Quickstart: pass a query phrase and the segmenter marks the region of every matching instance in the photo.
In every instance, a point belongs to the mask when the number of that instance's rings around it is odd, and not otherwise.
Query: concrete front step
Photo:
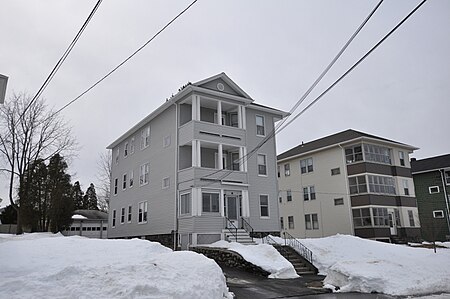
[[[244,229],[238,229],[237,232],[231,232],[227,229],[223,229],[222,232],[228,240],[233,242],[234,241],[244,245],[252,245],[256,244],[249,235]]]

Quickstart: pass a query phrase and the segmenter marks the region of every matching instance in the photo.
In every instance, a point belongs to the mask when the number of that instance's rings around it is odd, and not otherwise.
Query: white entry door
[[[225,208],[225,214],[227,218],[228,218],[233,225],[232,224],[231,226],[228,222],[227,225],[233,227],[233,226],[234,225],[237,229],[239,226],[238,204],[238,200],[237,196],[232,196],[228,195],[227,197],[226,195]]]
[[[388,210],[389,221],[390,231],[391,235],[397,235],[397,223],[395,214],[393,210]]]

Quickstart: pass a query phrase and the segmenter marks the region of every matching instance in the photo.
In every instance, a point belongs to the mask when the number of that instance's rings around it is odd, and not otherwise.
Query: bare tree
[[[14,200],[16,187],[20,186],[23,182],[25,173],[28,167],[33,166],[38,159],[45,161],[56,154],[63,153],[67,156],[73,153],[76,148],[76,142],[71,133],[71,129],[63,119],[46,106],[43,99],[39,99],[33,102],[29,96],[25,94],[14,94],[5,105],[0,106],[0,171],[5,172],[9,175],[9,198],[11,205],[18,211],[18,222],[17,233],[23,233],[20,213],[21,197],[18,198],[18,205]]]
[[[110,188],[112,173],[111,169],[112,165],[112,154],[110,150],[106,151],[107,152],[100,153],[99,158],[97,165],[98,171],[97,178],[99,182],[97,189],[99,190],[98,203],[99,209],[103,211],[108,211],[110,196]]]

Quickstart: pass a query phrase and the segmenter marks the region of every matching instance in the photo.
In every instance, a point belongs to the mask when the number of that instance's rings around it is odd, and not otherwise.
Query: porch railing
[[[242,228],[249,234],[252,240],[253,243],[254,228],[253,230],[253,228],[242,216],[241,218]]]
[[[225,217],[225,222],[226,220],[225,227],[235,238],[236,243],[238,239],[238,228],[234,225],[233,221],[232,221],[227,217]]]
[[[312,264],[313,262],[313,258],[312,251],[302,244],[295,238],[290,234],[287,232],[283,232],[283,236],[285,244],[293,248],[305,259]]]

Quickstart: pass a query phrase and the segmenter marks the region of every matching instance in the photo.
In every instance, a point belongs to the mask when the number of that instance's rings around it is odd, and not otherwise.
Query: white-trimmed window
[[[353,220],[355,228],[356,227],[361,227],[372,226],[371,216],[370,212],[370,208],[361,208],[357,209],[352,209]]]
[[[284,230],[284,221],[283,217],[280,217],[280,224],[281,230]]]
[[[279,166],[277,166],[277,177],[280,178],[281,174],[281,167]]]
[[[146,128],[141,131],[141,144],[140,142],[141,149],[147,148],[150,144],[150,126],[147,126]]]
[[[304,159],[300,161],[300,169],[302,174],[307,173],[313,172],[313,158],[307,158],[309,159]]]
[[[358,145],[356,146],[350,147],[345,149],[346,161],[347,164],[355,163],[356,162],[363,161],[362,145]]]
[[[410,195],[409,191],[409,187],[408,180],[404,179],[403,180],[403,185],[404,195],[408,196]]]
[[[145,223],[147,222],[148,204],[147,202],[140,202],[138,205],[138,223]]]
[[[409,222],[411,227],[415,227],[415,222],[413,212],[412,210],[408,210],[408,214]]]
[[[433,218],[444,218],[444,211],[442,210],[434,210],[433,213]]]
[[[376,145],[368,144],[364,144],[364,151],[365,161],[369,161],[379,163],[387,164],[391,164],[390,149],[388,148]]]
[[[134,184],[134,171],[132,171],[134,170],[130,171],[129,184],[129,188],[132,188]]]
[[[292,191],[290,190],[288,190],[286,191],[287,195],[286,193],[287,199],[288,203],[290,201],[292,201]]]
[[[440,186],[430,186],[429,189],[429,193],[431,194],[435,194],[440,192],[439,187]]]
[[[114,228],[116,225],[116,210],[113,210],[112,213],[112,227]]]
[[[115,178],[114,181],[114,195],[117,195],[118,191],[118,178]]]
[[[121,218],[120,223],[123,224],[124,224],[125,220],[125,209],[123,206],[121,209],[121,216],[120,220]]]
[[[119,146],[116,151],[115,160],[115,164],[118,164],[119,162],[120,150]]]
[[[367,193],[367,190],[366,179],[364,175],[360,176],[350,177],[348,178],[349,184],[350,194],[356,194],[363,193]]]
[[[445,171],[445,180],[447,185],[450,185],[450,171]]]
[[[288,216],[288,227],[289,229],[293,229],[295,228],[294,223],[294,216]]]
[[[166,135],[168,136],[163,137],[163,147],[166,148],[170,146],[171,144],[171,135]]]
[[[149,163],[147,163],[140,166],[140,186],[148,184],[149,180]]]
[[[340,173],[340,168],[338,167],[339,168],[335,168],[331,169],[331,174],[332,176],[337,175],[341,174]]]
[[[219,201],[220,194],[215,192],[202,192],[202,212],[209,213],[219,213]]]
[[[257,158],[258,170],[258,175],[261,175],[266,176],[267,174],[266,156],[267,155],[262,154],[258,154]]]
[[[386,194],[395,195],[396,193],[395,181],[394,178],[390,177],[374,175],[368,175],[368,177],[369,189],[371,193],[375,193]]]
[[[306,230],[318,230],[319,228],[318,215],[316,214],[306,214],[305,217],[305,226]]]
[[[311,200],[315,200],[316,198],[315,187],[313,186],[308,186],[303,188],[304,198],[305,201]]]
[[[374,227],[375,226],[389,226],[389,217],[388,213],[387,208],[372,208],[373,220]]]
[[[288,163],[286,164],[284,164],[284,170],[285,176],[290,176],[290,164]]]
[[[401,166],[405,166],[405,155],[403,151],[399,151],[399,158],[400,164]]]
[[[170,186],[170,177],[165,177],[164,179],[163,177],[162,184],[162,188],[165,189],[169,188]]]
[[[260,216],[263,217],[269,217],[269,200],[268,195],[259,195],[260,203]]]
[[[264,116],[258,115],[256,115],[256,135],[259,136],[265,136],[265,123]]]
[[[185,194],[180,194],[180,215],[187,215],[191,214],[191,193],[183,193]]]
[[[122,189],[125,190],[127,186],[127,173],[123,174]]]
[[[129,142],[127,142],[129,141],[125,142],[124,147],[124,157],[126,158],[128,156],[129,148]]]
[[[132,219],[132,206],[130,206],[132,205],[128,206],[128,213],[127,222],[130,223],[131,223]]]
[[[342,198],[335,198],[334,201],[334,205],[336,206],[340,205],[344,205],[344,199]]]
[[[133,136],[130,141],[130,154],[133,154],[135,150],[135,139]]]

